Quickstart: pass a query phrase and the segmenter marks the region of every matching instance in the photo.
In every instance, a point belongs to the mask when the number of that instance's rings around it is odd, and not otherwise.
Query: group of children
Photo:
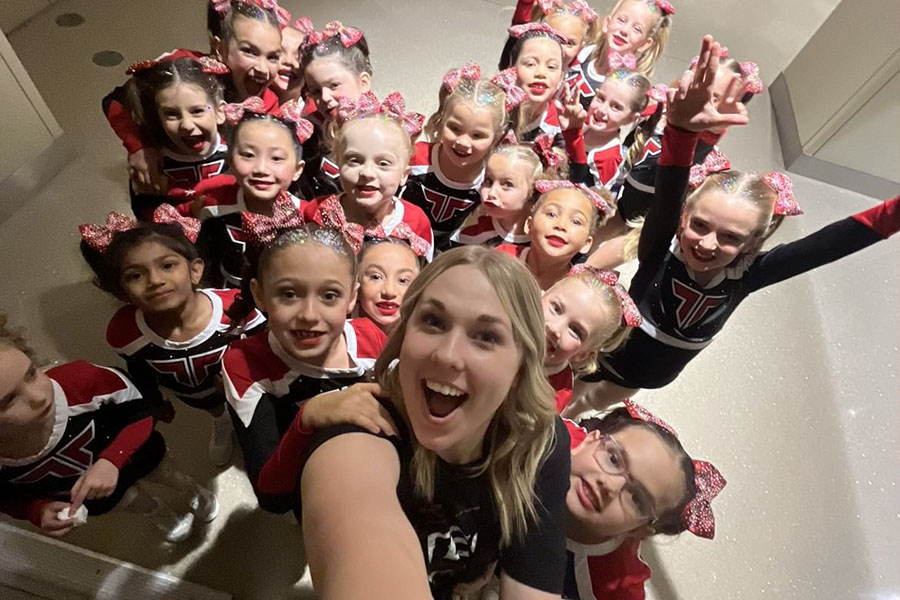
[[[208,6],[209,54],[182,48],[130,67],[128,81],[103,99],[103,110],[127,152],[132,218],[114,211],[103,225],[83,225],[81,250],[98,287],[124,303],[108,322],[106,341],[124,359],[125,371],[79,361],[41,372],[26,342],[3,321],[0,332],[0,508],[56,537],[116,505],[148,516],[172,543],[188,537],[194,520],[211,521],[219,510],[215,497],[168,460],[155,421],[170,421],[182,403],[211,414],[210,460],[219,467],[231,462],[234,433],[261,508],[281,512],[296,508],[304,438],[317,428],[348,421],[377,432],[393,430],[367,378],[399,316],[406,288],[436,254],[461,245],[488,245],[522,260],[543,290],[547,375],[556,393],[557,412],[570,417],[625,401],[625,407],[569,426],[573,450],[569,497],[567,598],[641,598],[650,571],[639,559],[640,540],[656,533],[714,536],[711,500],[725,484],[715,466],[691,459],[670,427],[629,399],[638,389],[665,387],[711,341],[747,294],[867,247],[900,229],[897,197],[767,253],[760,248],[786,216],[802,214],[785,174],[736,172],[715,146],[728,125],[748,122],[744,103],[763,90],[754,64],[739,62],[708,38],[690,76],[669,86],[650,82],[672,27],[675,9],[667,0],[620,0],[601,18],[583,0],[519,0],[496,76],[472,62],[448,72],[439,83],[439,109],[429,118],[408,110],[399,92],[376,98],[368,44],[362,30],[334,21],[318,31],[306,17],[295,20],[273,0],[212,0]],[[170,507],[144,487],[145,480],[178,489],[185,503]],[[611,269],[634,257],[640,264],[627,292]],[[674,101],[674,96],[700,84],[710,95],[704,106]]]

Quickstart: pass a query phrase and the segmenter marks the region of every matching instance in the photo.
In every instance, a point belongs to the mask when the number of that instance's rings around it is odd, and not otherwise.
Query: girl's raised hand
[[[563,130],[579,130],[583,128],[587,116],[587,112],[581,104],[581,94],[580,90],[571,90],[566,87],[563,94],[563,109],[557,113],[560,126]]]
[[[302,430],[311,431],[341,424],[354,424],[374,434],[383,433],[390,436],[398,436],[395,425],[389,413],[375,398],[384,396],[378,383],[358,383],[341,390],[320,394],[308,400],[303,406],[301,417]]]
[[[712,88],[719,67],[721,47],[710,35],[704,37],[698,61],[691,70],[686,71],[668,106],[666,116],[668,123],[679,128],[697,132],[712,128],[722,128],[730,126],[747,124],[749,120],[745,106],[737,99],[743,91],[743,81],[734,75],[727,88],[725,95],[717,106],[714,104]]]

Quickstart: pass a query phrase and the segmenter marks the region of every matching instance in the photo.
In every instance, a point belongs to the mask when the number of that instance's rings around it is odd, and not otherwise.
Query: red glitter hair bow
[[[443,88],[448,92],[452,92],[455,87],[463,80],[478,81],[481,77],[481,70],[479,65],[474,60],[469,62],[457,69],[452,69],[447,72],[444,77],[442,83]]]
[[[407,112],[402,95],[398,92],[391,93],[379,104],[376,95],[371,92],[366,92],[355,102],[345,97],[340,98],[337,113],[337,122],[342,125],[352,120],[377,115],[381,115],[398,122],[405,131],[412,137],[418,134],[421,130],[425,120],[424,114],[412,112]]]
[[[745,83],[745,92],[756,94],[762,93],[764,90],[764,86],[759,75],[759,67],[755,62],[749,61],[739,63],[740,69],[742,73],[742,77]]]
[[[361,248],[366,234],[366,229],[361,225],[347,221],[344,210],[337,196],[333,195],[319,201],[316,212],[320,223],[323,227],[333,229],[340,232],[357,255]]]
[[[116,234],[134,229],[139,226],[136,220],[121,213],[113,211],[108,214],[105,225],[87,224],[79,225],[78,229],[84,242],[92,249],[101,253],[105,252],[112,241]]]
[[[136,62],[130,65],[126,72],[127,75],[132,75],[157,66],[161,64],[172,62],[181,58],[189,58],[198,63],[204,73],[219,75],[223,75],[230,72],[228,67],[214,58],[208,55],[199,55],[189,50],[178,49],[166,53],[160,56],[155,59]]]
[[[606,216],[611,216],[614,211],[603,197],[583,184],[564,180],[540,180],[535,182],[534,186],[537,191],[544,194],[556,189],[576,189],[585,195],[589,200],[593,206]]]
[[[578,275],[584,273],[588,273],[598,281],[610,287],[618,299],[621,305],[623,317],[623,321],[627,327],[639,327],[642,322],[642,317],[636,305],[631,297],[622,285],[618,282],[619,276],[618,272],[610,270],[596,268],[583,263],[573,266],[568,275]]]
[[[715,466],[706,461],[698,460],[693,460],[695,471],[695,483],[697,490],[695,497],[687,504],[682,513],[682,521],[687,530],[696,535],[708,539],[713,539],[715,534],[715,520],[711,505],[712,500],[720,493],[727,483],[725,479]],[[649,411],[628,398],[624,403],[627,411],[632,418],[653,424],[665,430],[677,438],[677,434],[673,428]]]
[[[259,96],[250,96],[241,103],[230,103],[225,105],[225,112],[226,122],[230,125],[235,125],[239,123],[247,112],[261,115],[266,113],[265,103]]]
[[[407,242],[416,256],[423,257],[427,255],[429,248],[429,243],[423,238],[414,232],[410,226],[404,222],[400,222],[388,235],[380,224],[370,228],[366,229],[364,233],[365,237],[381,240],[389,238],[395,238]]]
[[[667,0],[656,0],[653,2],[662,14],[670,16],[675,14],[675,10],[672,4]]]
[[[509,28],[508,32],[511,37],[519,39],[528,34],[532,33],[552,39],[562,45],[566,43],[567,39],[549,25],[543,22],[538,23],[532,22],[513,26]]]
[[[792,185],[792,181],[786,174],[779,172],[771,172],[763,176],[763,181],[777,193],[777,198],[774,209],[774,215],[785,216],[794,216],[803,214],[793,193]]]
[[[608,53],[608,66],[610,71],[614,71],[620,69],[634,70],[637,65],[637,59],[633,53],[627,53],[623,54],[611,49]]]
[[[668,102],[668,87],[664,84],[660,83],[652,86],[647,92],[647,96],[649,100],[647,107],[641,112],[641,117],[648,117],[652,115],[656,112],[660,105],[665,108]]]
[[[580,18],[584,23],[589,24],[593,23],[598,19],[598,15],[587,3],[582,0],[572,0],[569,4],[569,12],[573,15]]]
[[[349,48],[355,45],[362,39],[364,34],[361,30],[350,26],[346,26],[340,21],[335,20],[326,24],[321,33],[311,29],[307,34],[304,46],[318,45],[334,37],[338,37],[341,43],[345,48]],[[309,24],[311,28],[311,21]]]
[[[553,136],[546,134],[540,134],[534,141],[532,147],[534,151],[538,156],[541,162],[545,168],[557,168],[563,162],[563,157],[559,154],[553,151]]]
[[[490,81],[499,87],[504,90],[506,96],[505,103],[505,109],[508,114],[520,104],[527,99],[527,95],[524,90],[517,85],[518,79],[517,69],[514,67],[510,67],[496,74]]]
[[[691,188],[698,188],[710,174],[726,171],[731,169],[731,163],[727,156],[722,153],[718,150],[714,149],[707,155],[702,164],[691,166],[688,183]]]
[[[543,14],[547,15],[557,10],[565,10],[565,2],[562,0],[537,0],[537,4],[540,8]]]
[[[276,109],[270,115],[293,127],[295,134],[301,145],[307,141],[313,133],[314,127],[310,121],[302,117],[302,108],[296,100],[290,100]]]
[[[297,30],[304,34],[304,46],[305,44],[306,38],[310,33],[315,33],[315,29],[313,23],[309,17],[300,17],[294,21],[292,27]]]
[[[304,225],[304,220],[302,215],[297,209],[287,193],[282,191],[272,204],[272,217],[256,213],[246,212],[241,212],[242,228],[251,244],[260,247],[272,241],[281,233],[288,230],[300,228]]]
[[[194,218],[183,216],[170,204],[162,204],[155,209],[152,218],[153,222],[159,224],[174,224],[180,227],[183,233],[192,243],[196,243],[200,230],[201,224],[199,220]]]

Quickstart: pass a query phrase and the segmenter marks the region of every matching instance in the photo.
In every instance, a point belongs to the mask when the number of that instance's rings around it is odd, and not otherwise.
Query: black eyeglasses
[[[626,482],[619,492],[619,499],[627,512],[641,519],[647,519],[651,525],[659,519],[655,512],[653,499],[642,485],[637,482],[629,472],[624,451],[617,441],[611,435],[601,434],[601,442],[594,454],[595,459],[602,470],[609,474],[625,477]]]

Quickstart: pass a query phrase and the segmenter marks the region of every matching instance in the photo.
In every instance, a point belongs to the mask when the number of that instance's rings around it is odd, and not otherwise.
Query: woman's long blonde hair
[[[402,414],[406,415],[398,375],[399,368],[388,368],[399,355],[409,321],[428,286],[451,267],[469,265],[478,268],[491,283],[511,322],[514,339],[521,356],[520,365],[507,396],[491,420],[485,436],[486,459],[471,471],[472,478],[487,473],[492,488],[501,528],[501,545],[508,546],[514,537],[521,538],[537,519],[535,488],[538,470],[556,441],[554,396],[543,369],[546,347],[545,330],[538,286],[524,265],[507,255],[480,246],[465,246],[442,253],[414,279],[403,300],[401,317],[375,367],[376,378]],[[412,468],[416,491],[422,498],[432,501],[434,492],[437,455],[414,441]]]

